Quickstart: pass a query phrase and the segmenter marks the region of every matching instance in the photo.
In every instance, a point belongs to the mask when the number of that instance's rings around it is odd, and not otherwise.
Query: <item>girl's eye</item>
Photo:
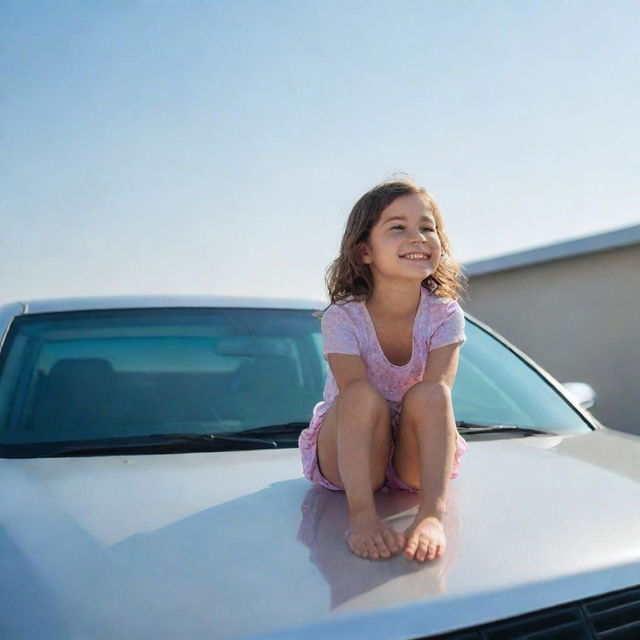
[[[393,227],[391,228],[393,229],[404,229],[404,226],[402,225],[397,225]],[[423,230],[432,231],[434,230],[430,227],[422,227]]]

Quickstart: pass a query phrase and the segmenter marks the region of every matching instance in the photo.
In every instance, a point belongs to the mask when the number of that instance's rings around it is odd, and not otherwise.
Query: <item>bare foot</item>
[[[431,560],[439,558],[445,551],[446,544],[443,524],[440,519],[434,516],[430,516],[425,518],[417,517],[410,527],[407,528],[404,533],[407,541],[404,551],[404,556],[410,559],[414,558],[421,563],[426,559]]]
[[[395,530],[379,518],[375,512],[368,512],[350,516],[350,528],[347,533],[347,542],[351,551],[360,557],[376,559],[381,558],[387,558],[401,550],[404,546],[404,537],[402,533]]]

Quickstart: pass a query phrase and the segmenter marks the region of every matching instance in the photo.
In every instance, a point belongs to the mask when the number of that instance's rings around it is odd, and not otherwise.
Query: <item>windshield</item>
[[[246,309],[147,309],[137,310],[56,313],[17,317],[12,325],[0,361],[0,443],[7,444],[104,439],[161,434],[232,433],[270,424],[308,422],[314,405],[322,398],[326,366],[322,358],[319,320],[308,310]]]
[[[461,349],[458,371],[452,393],[452,400],[457,421],[490,425],[509,425],[562,434],[567,433],[582,433],[591,429],[583,417],[542,377],[529,365],[488,332],[467,319],[465,326],[467,338]]]
[[[199,434],[244,434],[257,446],[297,446],[297,433],[308,424],[315,404],[321,401],[328,367],[323,357],[320,321],[310,310],[185,308],[71,312],[27,315],[15,318],[0,356],[0,447],[19,447],[28,455],[25,445],[43,443],[73,443],[99,443],[125,439],[133,447],[138,442],[150,447],[163,441],[155,437],[165,434],[174,452],[183,433],[190,442],[188,448],[212,446],[212,439],[194,439]],[[467,322],[467,340],[462,349],[453,398],[456,420],[472,423],[517,425],[561,433],[589,429],[581,416],[530,367],[480,327]],[[216,439],[216,450],[242,448],[234,438]]]

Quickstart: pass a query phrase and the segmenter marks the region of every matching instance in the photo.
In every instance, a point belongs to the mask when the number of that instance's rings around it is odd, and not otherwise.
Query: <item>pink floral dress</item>
[[[413,348],[411,360],[403,366],[391,364],[384,354],[378,340],[373,323],[364,301],[358,302],[351,298],[332,305],[324,312],[321,321],[321,328],[324,344],[324,359],[330,353],[359,355],[363,358],[369,380],[387,400],[392,420],[393,444],[395,442],[402,400],[408,389],[423,379],[429,351],[446,345],[465,342],[466,336],[464,332],[465,322],[463,312],[459,304],[454,299],[437,297],[422,286],[420,301],[413,328]],[[334,378],[329,367],[322,401],[315,405],[309,427],[301,432],[299,440],[304,476],[311,481],[332,490],[344,490],[323,477],[318,466],[317,453],[317,438],[323,419],[339,392]],[[417,491],[398,478],[392,465],[393,447],[392,443],[386,475],[386,486],[411,491]],[[458,433],[451,479],[459,476],[460,458],[469,445]]]

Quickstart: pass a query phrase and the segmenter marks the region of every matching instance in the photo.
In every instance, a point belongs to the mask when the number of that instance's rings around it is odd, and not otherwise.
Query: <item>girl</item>
[[[457,431],[451,401],[451,390],[456,375],[460,347],[465,340],[463,312],[457,301],[463,277],[459,264],[452,259],[439,208],[429,193],[410,179],[384,181],[365,194],[355,203],[347,222],[338,258],[328,268],[326,280],[331,303],[321,317],[324,353],[329,365],[323,400],[315,406],[309,427],[302,431],[299,440],[305,478],[329,489],[345,491],[349,515],[348,546],[353,553],[365,558],[387,558],[403,549],[406,557],[420,562],[440,557],[445,550],[444,517],[449,479],[458,476],[461,456],[468,446]],[[402,533],[391,528],[376,514],[373,493],[384,486],[420,493],[420,503],[414,522]]]

